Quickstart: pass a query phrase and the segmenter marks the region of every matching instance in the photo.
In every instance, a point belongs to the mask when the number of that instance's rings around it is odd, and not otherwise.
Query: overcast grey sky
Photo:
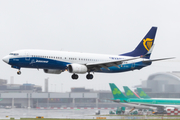
[[[110,90],[108,83],[113,82],[122,89],[122,86],[127,85],[131,87],[135,85],[141,84],[141,80],[145,80],[150,74],[158,72],[176,71],[180,71],[180,36],[180,1],[178,0],[48,0],[19,0],[15,1],[5,0],[0,0],[0,35],[1,47],[0,58],[8,54],[13,51],[21,49],[40,49],[59,50],[83,52],[106,54],[118,54],[132,51],[139,43],[152,26],[157,26],[158,28],[155,41],[155,46],[151,58],[172,57],[176,57],[175,60],[155,62],[150,66],[137,71],[121,73],[109,74],[95,73],[93,81],[86,80],[85,74],[79,75],[79,79],[76,81],[71,80],[71,74],[67,72],[57,75],[46,74],[41,70],[37,71],[36,69],[21,69],[22,75],[19,76],[16,74],[17,70],[12,68],[1,60],[0,63],[0,78],[7,79],[10,83],[10,77],[14,75],[14,83],[19,84],[26,83],[26,82],[40,85],[44,88],[44,79],[49,77],[49,90],[54,91],[61,92],[62,90],[61,86],[63,86],[63,91],[70,91],[70,87],[81,87],[92,88],[96,90]]]

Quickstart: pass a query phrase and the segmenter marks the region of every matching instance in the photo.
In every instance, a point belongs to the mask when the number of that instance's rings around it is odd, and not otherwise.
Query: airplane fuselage
[[[128,105],[132,107],[132,106],[136,106],[137,108],[137,106],[144,107],[155,107],[159,108],[157,107],[161,108],[162,106],[162,108],[171,107],[176,108],[180,108],[180,99],[167,99],[163,98],[159,99],[161,98],[155,99],[144,99],[140,98],[142,99],[134,98],[135,99],[131,98],[121,98],[119,99],[114,99],[115,101],[119,100],[120,101],[119,103],[121,104]]]
[[[85,65],[89,63],[99,63],[106,62],[115,61],[123,59],[134,58],[132,57],[123,56],[111,55],[96,54],[88,53],[68,52],[62,51],[42,50],[19,50],[11,53],[7,56],[6,56],[2,59],[7,62],[9,64],[14,68],[20,69],[21,68],[28,68],[47,69],[56,69],[64,71],[66,70],[68,65],[71,64],[75,64],[73,63]],[[145,63],[141,62],[145,59],[142,58],[140,58],[137,60],[123,62],[121,65],[117,65],[119,66],[119,68],[114,66],[110,67],[107,69],[106,69],[102,67],[101,70],[97,71],[93,71],[96,72],[103,72],[108,73],[119,72],[123,72],[136,69],[140,69],[143,67],[150,65],[151,63]]]
[[[18,73],[16,74],[21,74],[20,68],[32,68],[43,69],[45,73],[48,73],[59,74],[64,71],[68,70],[71,74],[73,72],[72,79],[78,79],[78,75],[76,74],[81,74],[88,73],[86,76],[87,79],[93,79],[93,75],[89,73],[91,72],[112,73],[122,72],[135,70],[136,69],[140,69],[147,66],[151,65],[152,61],[150,58],[152,51],[156,33],[157,29],[157,27],[152,27],[149,31],[133,51],[125,53],[118,55],[110,55],[98,54],[86,53],[68,52],[62,51],[40,50],[21,50],[15,51],[11,53],[3,58],[3,61],[7,63],[13,67],[19,69]],[[159,59],[161,60],[165,60],[163,59]],[[156,60],[154,61],[160,61]]]

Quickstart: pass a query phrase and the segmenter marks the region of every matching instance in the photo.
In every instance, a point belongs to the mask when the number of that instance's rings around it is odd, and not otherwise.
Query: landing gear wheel
[[[18,71],[17,74],[20,75],[21,73],[21,71]]]
[[[77,74],[73,74],[71,77],[72,79],[77,80],[78,79],[78,75]]]
[[[91,74],[87,74],[86,77],[88,80],[91,79],[93,79],[93,75]]]

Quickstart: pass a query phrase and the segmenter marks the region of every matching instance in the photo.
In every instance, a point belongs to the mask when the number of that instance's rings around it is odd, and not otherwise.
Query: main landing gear
[[[86,76],[87,79],[90,80],[88,79],[93,79],[93,75],[88,73]]]
[[[78,75],[74,73],[71,77],[73,77],[71,78],[75,80],[78,79]]]
[[[17,74],[20,75],[21,73],[20,69],[18,72],[17,70]]]
[[[93,79],[93,75],[89,73],[86,75],[87,80],[88,79],[89,80]],[[78,79],[78,75],[74,73],[71,77],[73,80],[77,80]]]

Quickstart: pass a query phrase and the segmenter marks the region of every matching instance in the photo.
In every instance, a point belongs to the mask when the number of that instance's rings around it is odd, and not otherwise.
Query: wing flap
[[[138,59],[142,57],[139,56],[137,57],[130,58],[118,60],[106,62],[92,63],[90,63],[86,64],[87,67],[94,70],[100,70],[100,68],[104,68],[108,70],[110,69],[107,67],[111,67],[114,66],[118,68],[120,68],[118,65],[122,64],[124,61],[128,61]]]

